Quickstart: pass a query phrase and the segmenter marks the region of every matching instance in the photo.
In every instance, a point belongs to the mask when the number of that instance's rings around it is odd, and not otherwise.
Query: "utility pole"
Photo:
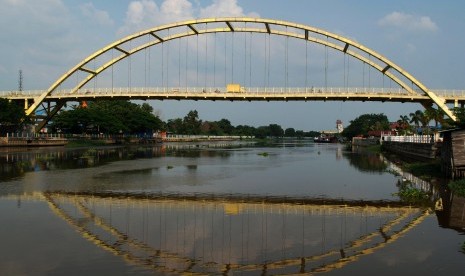
[[[19,82],[18,80],[19,89],[17,90],[22,91],[23,89],[23,78],[22,71],[20,68],[19,73]]]

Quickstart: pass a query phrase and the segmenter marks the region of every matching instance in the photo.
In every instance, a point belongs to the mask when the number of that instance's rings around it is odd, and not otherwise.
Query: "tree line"
[[[246,125],[233,126],[229,120],[224,118],[217,121],[200,120],[197,110],[191,110],[182,118],[170,119],[164,123],[154,112],[153,107],[146,103],[138,104],[125,100],[103,100],[90,102],[85,105],[76,105],[61,111],[54,116],[48,127],[52,133],[79,134],[103,134],[150,135],[155,131],[165,131],[172,134],[193,135],[229,135],[254,136],[258,138],[273,137],[314,137],[321,133],[314,131],[306,132],[292,128],[283,129],[279,124],[272,124],[257,127]],[[27,121],[21,106],[0,98],[0,126],[4,133],[10,133],[20,130]]]
[[[191,110],[182,118],[169,119],[165,122],[155,115],[153,107],[146,103],[136,104],[126,100],[102,100],[88,103],[86,107],[79,105],[60,111],[48,126],[51,132],[55,133],[59,132],[73,134],[115,134],[148,135],[156,131],[166,131],[173,134],[202,135],[230,135],[253,136],[258,138],[271,137],[315,137],[321,133],[314,131],[307,132],[291,128],[283,129],[279,124],[272,124],[257,127],[246,125],[233,126],[229,120],[224,118],[217,121],[200,120],[197,110]],[[418,110],[407,115],[400,115],[396,127],[399,134],[428,134],[437,129],[461,128],[465,128],[465,108],[456,108],[452,110],[458,119],[457,123],[447,118],[442,110],[430,107],[423,110]],[[25,114],[23,107],[15,102],[0,98],[0,135],[3,136],[7,133],[21,131],[24,125],[31,123],[29,119]],[[364,114],[354,119],[343,131],[342,135],[349,139],[355,136],[361,135],[366,136],[370,131],[383,130],[390,130],[391,125],[386,115],[381,114]],[[434,121],[434,127],[429,127],[430,121]]]
[[[399,118],[394,125],[397,132],[402,135],[423,134],[430,134],[440,129],[463,128],[465,127],[465,108],[455,108],[453,111],[458,120],[456,122],[445,116],[445,114],[442,110],[429,107],[424,110],[418,110],[407,115],[400,115]],[[343,131],[342,135],[350,139],[355,136],[368,136],[370,131],[392,130],[392,125],[385,114],[381,113],[379,114],[364,114],[352,120],[348,126]],[[430,122],[434,122],[434,126],[430,126]]]

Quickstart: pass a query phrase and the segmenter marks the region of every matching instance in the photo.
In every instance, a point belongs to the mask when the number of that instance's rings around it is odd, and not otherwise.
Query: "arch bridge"
[[[457,104],[465,102],[465,91],[434,91],[429,89],[411,74],[379,53],[351,39],[310,26],[283,21],[269,19],[240,17],[241,18],[211,18],[192,20],[164,25],[129,35],[106,46],[85,58],[55,81],[47,90],[27,91],[0,91],[0,96],[24,102],[27,115],[34,114],[41,129],[68,101],[79,101],[105,98],[197,100],[288,101],[296,100],[309,101],[324,101],[329,100],[346,101],[373,101],[418,102],[425,106],[435,105],[451,118],[457,120],[447,104]],[[332,87],[328,85],[329,64],[328,49],[342,55],[344,62],[336,66],[344,75],[343,84],[338,87]],[[308,49],[309,44],[317,48],[322,64],[320,85],[309,85],[308,74],[313,65],[309,66]],[[270,86],[271,64],[278,52],[283,55],[283,61],[273,61],[283,67],[284,84],[279,87]],[[143,69],[139,75],[143,74],[143,85],[133,86],[132,79],[136,78],[132,71],[132,57],[137,53],[144,53]],[[162,68],[156,75],[162,79],[156,86],[151,84],[151,47],[161,45],[161,52],[155,63]],[[291,73],[291,79],[296,75],[301,75],[299,84],[289,82],[289,57],[293,55],[297,55],[301,62],[305,59],[305,66]],[[121,79],[121,75],[113,71],[123,60],[127,61],[127,86],[119,87],[115,85],[115,79]],[[349,85],[349,65],[353,67],[354,60],[364,72],[358,78],[359,86]],[[299,44],[302,52],[289,54],[289,38],[306,42]],[[375,88],[370,82],[372,69],[382,79],[382,88]],[[204,84],[199,84],[199,55],[206,60],[203,64]],[[224,83],[217,80],[220,59],[224,59]],[[272,37],[284,37],[285,41],[271,46]],[[240,83],[238,76],[244,74],[241,85],[231,89],[228,83]],[[258,63],[264,69],[260,77],[255,76]],[[169,66],[177,54],[177,63],[171,66],[171,81],[169,77]],[[218,42],[217,33],[224,33],[224,42]],[[189,56],[188,48],[197,51],[189,55],[195,62],[188,62]],[[263,78],[263,85],[251,85],[258,79]],[[199,36],[205,36],[205,40],[199,48]],[[109,80],[101,81],[98,77],[106,74]],[[238,41],[237,33],[243,33],[243,40]],[[259,39],[253,41],[252,34],[258,34]],[[214,35],[213,41],[208,41],[207,35]],[[218,51],[218,45],[224,46],[224,52]],[[213,67],[213,74],[208,72],[208,66]],[[181,40],[185,40],[185,51],[181,45]],[[237,54],[239,48],[243,48],[243,54]],[[228,41],[225,34],[229,34],[233,37]],[[185,73],[181,74],[181,65],[185,68]],[[391,84],[385,88],[385,79]],[[258,47],[263,47],[263,51],[256,51]],[[231,75],[230,81],[227,80],[227,74]],[[179,45],[172,44],[175,40]],[[208,64],[209,58],[213,65]]]

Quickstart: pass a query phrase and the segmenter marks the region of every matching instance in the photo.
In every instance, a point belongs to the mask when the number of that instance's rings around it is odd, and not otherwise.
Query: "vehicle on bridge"
[[[242,93],[246,92],[246,89],[239,84],[235,83],[230,83],[232,84],[227,84],[226,89],[227,92],[230,93]]]

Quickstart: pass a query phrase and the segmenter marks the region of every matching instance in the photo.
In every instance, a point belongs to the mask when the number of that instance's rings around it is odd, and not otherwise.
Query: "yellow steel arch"
[[[439,97],[418,80],[406,71],[382,55],[373,50],[345,37],[310,26],[284,21],[258,18],[238,17],[226,18],[210,18],[185,21],[164,25],[135,33],[110,44],[90,55],[64,74],[49,87],[47,91],[35,99],[33,104],[26,111],[27,116],[32,114],[46,97],[54,91],[73,74],[79,71],[86,73],[86,77],[71,90],[74,93],[99,74],[114,64],[144,49],[164,42],[189,36],[223,32],[244,32],[270,34],[292,37],[323,45],[342,52],[365,63],[374,68],[391,79],[408,92],[414,95],[420,94],[427,96],[452,119],[456,120],[455,116],[447,106],[444,99]],[[110,51],[116,51],[121,54],[93,70],[85,66]],[[145,36],[151,37],[151,41],[133,47],[126,45]],[[411,82],[409,86],[405,81]]]

